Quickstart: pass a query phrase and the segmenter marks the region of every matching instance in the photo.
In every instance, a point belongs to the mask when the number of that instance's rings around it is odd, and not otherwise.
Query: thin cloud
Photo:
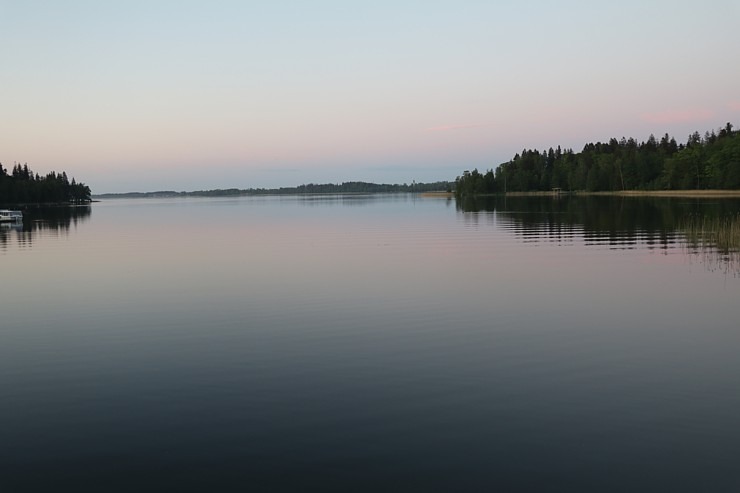
[[[486,127],[490,126],[490,124],[468,124],[466,125],[447,125],[427,128],[426,131],[445,131],[466,129]]]
[[[642,120],[651,123],[667,124],[693,122],[694,121],[704,121],[712,119],[715,115],[712,111],[705,109],[689,109],[687,110],[677,110],[649,113],[645,113],[641,115]]]

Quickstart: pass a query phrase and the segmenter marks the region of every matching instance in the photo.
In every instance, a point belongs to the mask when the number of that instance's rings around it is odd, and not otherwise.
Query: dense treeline
[[[612,139],[606,143],[588,143],[579,154],[570,149],[551,148],[547,151],[524,150],[509,161],[485,173],[465,171],[456,181],[455,191],[458,196],[519,191],[547,191],[556,188],[571,191],[668,190],[695,189],[740,189],[740,132],[733,130],[733,125],[728,122],[724,128],[701,135],[697,132],[690,135],[686,144],[680,144],[666,133],[659,141],[652,134],[646,142],[639,143],[633,138]]]
[[[170,197],[209,197],[255,195],[337,194],[346,193],[418,193],[432,191],[451,191],[453,186],[451,182],[445,182],[401,184],[378,184],[366,182],[346,182],[339,184],[306,184],[295,187],[285,187],[274,189],[259,188],[241,189],[234,188],[185,192],[168,191],[146,192],[135,192],[112,194],[104,194],[96,195],[96,198],[147,198]]]
[[[59,173],[51,172],[44,176],[40,176],[29,168],[27,164],[15,164],[10,174],[0,163],[0,204],[47,203],[85,203],[91,201],[91,192],[88,186],[77,182],[74,178],[70,181],[65,172]]]
[[[403,184],[379,184],[364,182],[345,182],[340,184],[311,184],[301,185],[297,187],[280,188],[279,193],[296,194],[333,193],[416,193],[434,191],[451,191],[453,183],[447,182],[421,183]]]

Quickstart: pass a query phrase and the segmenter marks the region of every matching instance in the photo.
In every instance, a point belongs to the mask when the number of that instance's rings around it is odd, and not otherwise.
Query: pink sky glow
[[[486,127],[490,127],[492,124],[467,124],[465,125],[445,125],[427,128],[426,131],[444,131],[466,129]]]
[[[672,110],[653,113],[645,113],[641,115],[642,119],[649,123],[670,125],[670,124],[694,122],[704,122],[711,121],[715,116],[715,112],[707,109],[684,109],[682,110]]]

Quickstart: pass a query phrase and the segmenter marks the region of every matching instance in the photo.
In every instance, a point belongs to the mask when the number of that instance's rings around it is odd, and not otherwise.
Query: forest
[[[457,196],[514,192],[547,191],[557,188],[567,191],[675,190],[698,189],[740,189],[740,132],[734,130],[730,122],[725,127],[707,132],[702,136],[698,131],[691,134],[685,144],[666,134],[659,140],[652,135],[644,142],[638,142],[633,138],[612,138],[607,142],[587,143],[581,152],[575,152],[571,149],[550,148],[546,151],[530,150],[525,149],[495,169],[482,173],[477,170],[466,171],[455,180],[455,192]]]
[[[45,177],[35,173],[26,165],[15,164],[10,173],[0,163],[0,204],[61,203],[70,203],[75,204],[91,202],[91,192],[89,187],[82,183],[78,183],[74,178],[70,181],[65,172],[58,173],[50,172]]]
[[[295,187],[239,189],[235,188],[225,189],[205,190],[186,192],[167,191],[143,192],[113,193],[96,195],[95,198],[151,198],[174,197],[212,197],[258,195],[289,195],[312,194],[371,193],[419,193],[431,191],[451,191],[454,183],[446,181],[427,183],[397,184],[380,184],[356,181],[337,184],[305,184]]]

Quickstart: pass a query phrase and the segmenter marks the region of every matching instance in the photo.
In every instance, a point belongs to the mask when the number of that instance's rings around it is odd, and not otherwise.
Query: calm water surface
[[[738,212],[738,202],[640,199],[534,199],[468,203],[405,196],[109,200],[83,209],[28,213],[23,228],[0,227],[0,492],[53,491],[740,491],[740,269],[733,255],[693,250],[677,228],[685,214]]]

